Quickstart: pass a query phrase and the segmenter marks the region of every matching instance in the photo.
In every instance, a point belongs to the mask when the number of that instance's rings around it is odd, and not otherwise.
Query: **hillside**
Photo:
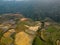
[[[18,14],[4,14],[0,16],[0,45],[53,45],[60,44],[60,24],[56,22],[49,18],[46,19],[41,21],[35,21],[29,18],[24,17],[22,14],[16,13]]]

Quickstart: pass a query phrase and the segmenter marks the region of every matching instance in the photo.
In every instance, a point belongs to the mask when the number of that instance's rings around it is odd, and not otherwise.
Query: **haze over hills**
[[[6,2],[2,1],[0,4],[0,14],[10,13],[14,13],[18,12],[24,15],[25,16],[36,20],[40,20],[40,18],[43,19],[46,17],[48,17],[58,22],[60,22],[59,18],[60,20],[60,12],[59,14],[60,10],[60,2],[59,4],[60,1],[55,1],[57,0],[53,1],[27,1],[29,2],[23,1],[18,1],[20,2],[16,1],[17,2],[11,1],[4,1]],[[35,19],[35,18],[36,18],[37,19]]]
[[[3,1],[1,0],[0,3],[0,14],[11,13],[17,13],[17,12],[22,14],[26,17],[33,18],[31,19],[37,20],[46,19],[44,18],[48,17],[52,19],[57,22],[60,22],[60,2],[59,4],[60,1],[58,0],[52,0],[48,1],[50,0],[44,0],[46,1],[42,0],[35,1],[37,0],[33,1],[35,0],[31,1]]]

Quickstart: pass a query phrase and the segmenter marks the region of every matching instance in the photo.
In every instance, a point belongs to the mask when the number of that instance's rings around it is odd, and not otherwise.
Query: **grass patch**
[[[38,36],[34,39],[33,44],[34,45],[44,45],[44,43]]]

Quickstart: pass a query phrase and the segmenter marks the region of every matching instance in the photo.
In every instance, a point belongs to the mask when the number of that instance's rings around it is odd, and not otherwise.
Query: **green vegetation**
[[[0,40],[3,35],[3,32],[4,31],[0,30]]]
[[[33,44],[34,45],[44,45],[44,43],[38,36],[34,39]]]
[[[53,26],[49,26],[46,31],[49,32],[56,32],[58,29]]]
[[[11,45],[12,44],[12,40],[14,40],[10,37],[6,38],[7,37],[2,37],[1,39],[1,43],[5,45]]]
[[[36,37],[33,43],[33,45],[56,45],[56,41],[59,40],[60,40],[60,28],[57,27],[59,26],[52,25],[50,26],[48,26],[48,27],[45,31],[43,35],[45,39],[46,42],[42,41],[39,37]]]

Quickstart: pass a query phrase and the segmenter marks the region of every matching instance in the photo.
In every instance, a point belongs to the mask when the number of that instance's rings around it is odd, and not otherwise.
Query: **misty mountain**
[[[57,22],[60,22],[60,1],[58,0],[59,1],[55,0],[51,1],[53,0],[49,1],[45,0],[47,1],[40,1],[42,0],[38,1],[27,1],[29,2],[25,1],[14,1],[16,2],[12,1],[0,1],[0,14],[11,13],[20,13],[24,15],[26,17],[33,18],[31,19],[37,20],[41,20],[42,18],[42,20],[46,18],[47,17],[51,18],[52,19]]]

